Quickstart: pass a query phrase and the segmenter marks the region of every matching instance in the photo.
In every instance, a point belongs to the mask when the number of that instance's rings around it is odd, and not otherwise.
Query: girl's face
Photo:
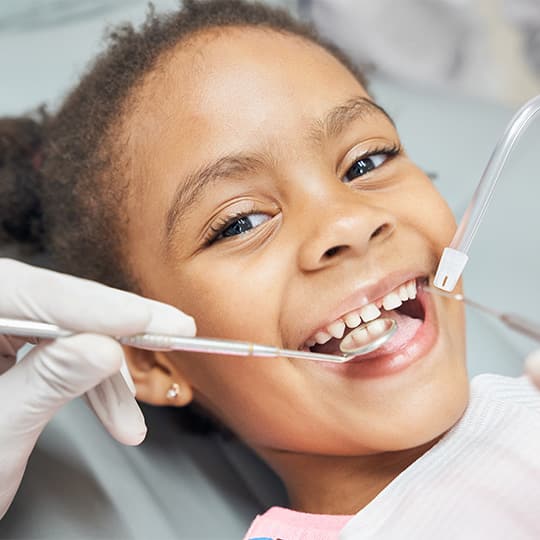
[[[352,74],[327,51],[298,37],[267,30],[236,28],[203,33],[166,56],[137,92],[128,126],[128,147],[134,179],[128,203],[130,261],[144,294],[175,305],[195,317],[199,336],[223,337],[298,349],[329,325],[338,336],[344,319],[357,325],[356,313],[370,302],[379,307],[384,296],[408,282],[432,277],[440,254],[456,227],[449,209],[424,173],[402,151],[396,128]],[[350,456],[411,448],[436,438],[455,423],[466,406],[468,390],[464,356],[464,317],[461,305],[423,294],[400,307],[398,336],[375,359],[339,366],[287,359],[257,359],[178,353],[155,357],[162,380],[188,382],[195,399],[264,456],[284,452]],[[160,402],[162,388],[137,376],[143,399]],[[318,348],[337,350],[338,339]],[[146,378],[157,377],[155,369],[148,368]]]

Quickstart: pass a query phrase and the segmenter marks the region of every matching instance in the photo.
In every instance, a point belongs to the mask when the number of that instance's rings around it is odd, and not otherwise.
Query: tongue
[[[392,338],[378,349],[368,355],[365,355],[365,358],[391,353],[401,348],[412,339],[420,327],[423,323],[423,320],[411,317],[405,314],[395,310],[383,314],[383,317],[393,318],[397,324],[397,330]]]

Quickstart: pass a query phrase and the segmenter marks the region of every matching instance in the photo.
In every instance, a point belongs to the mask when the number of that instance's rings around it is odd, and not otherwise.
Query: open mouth
[[[406,345],[414,336],[425,320],[425,310],[424,306],[417,296],[417,288],[428,281],[426,276],[414,280],[410,280],[402,284],[383,297],[358,309],[345,314],[314,333],[303,345],[302,349],[320,353],[331,354],[338,356],[342,355],[340,347],[343,341],[349,349],[351,343],[362,344],[375,339],[385,332],[385,324],[378,324],[377,319],[386,318],[394,319],[398,326],[398,330],[394,336],[379,349],[369,354],[370,357],[383,353],[393,352]],[[365,323],[370,323],[366,328]]]

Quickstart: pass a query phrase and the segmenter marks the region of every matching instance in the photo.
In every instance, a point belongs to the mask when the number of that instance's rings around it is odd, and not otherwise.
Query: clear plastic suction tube
[[[453,290],[463,271],[468,258],[467,254],[487,209],[499,177],[514,146],[540,109],[540,95],[529,101],[515,114],[495,148],[490,158],[470,203],[459,225],[455,235],[449,247],[445,249],[440,261],[434,282],[435,287],[448,291]]]

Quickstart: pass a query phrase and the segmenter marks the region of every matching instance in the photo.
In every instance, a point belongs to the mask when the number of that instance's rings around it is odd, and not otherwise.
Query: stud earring
[[[166,394],[166,398],[170,400],[174,399],[179,395],[180,391],[180,385],[177,383],[173,383],[168,390]]]

